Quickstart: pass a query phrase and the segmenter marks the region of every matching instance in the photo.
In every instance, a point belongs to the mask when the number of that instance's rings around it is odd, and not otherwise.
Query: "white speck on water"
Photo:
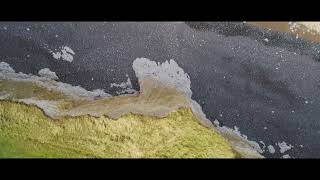
[[[278,67],[274,68],[277,70],[280,68]]]
[[[305,146],[302,145],[298,145],[302,148]]]
[[[294,147],[290,144],[287,144],[287,143],[283,141],[284,142],[278,143],[276,144],[278,145],[280,149],[280,153],[283,153],[293,148]]]
[[[94,79],[92,76],[91,80],[93,81]]]
[[[28,58],[31,56],[28,54],[27,57]]]
[[[308,104],[310,102],[306,100],[305,103],[306,104]]]
[[[26,28],[27,31],[30,31],[30,28]]]
[[[234,126],[234,131],[236,132],[240,132],[238,127],[236,126]]]
[[[291,158],[289,154],[286,154],[282,156],[282,158],[287,159]]]
[[[292,110],[291,112],[294,113],[296,111]]]
[[[271,145],[270,145],[267,147],[269,152],[270,153],[272,154],[275,153],[275,148]]]
[[[264,127],[264,130],[267,130],[267,127]]]
[[[5,30],[7,30],[7,27],[5,26],[2,28]]]
[[[54,51],[52,54],[55,59],[60,59],[61,57],[61,53],[59,52],[54,53]]]
[[[269,42],[269,39],[267,38],[264,39],[265,42]]]
[[[57,34],[55,36],[56,38],[59,37]]]
[[[219,126],[220,123],[219,122],[216,118],[213,123],[217,126]]]
[[[66,46],[64,46],[64,50],[65,50],[69,53],[73,54],[74,56],[75,53],[70,47]]]
[[[70,62],[74,61],[73,60],[73,55],[75,55],[75,53],[70,47],[66,46],[60,48],[61,50],[61,52],[54,52],[50,51],[55,59],[60,59]]]
[[[272,114],[276,113],[274,112],[276,111],[271,111]]]
[[[123,89],[120,91],[115,92],[118,94],[130,93],[129,94],[137,93],[137,91],[133,89],[133,87],[130,79],[128,75],[129,74],[126,74],[127,80],[127,82],[123,82],[119,84],[115,83],[111,83],[110,86],[111,87],[117,87]]]
[[[221,114],[218,115],[221,117],[223,117],[223,115]]]

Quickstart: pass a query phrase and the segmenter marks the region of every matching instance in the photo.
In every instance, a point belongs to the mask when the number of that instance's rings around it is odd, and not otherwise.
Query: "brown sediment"
[[[290,27],[289,22],[271,22],[273,21],[267,22],[255,22],[251,21],[253,22],[247,22],[247,24],[261,28],[263,28],[268,29],[273,31],[289,33],[296,37],[302,38],[309,41],[316,42],[320,42],[320,33],[313,30],[305,26],[301,23],[297,22],[299,26],[297,26],[294,30],[290,29]]]
[[[236,158],[263,158],[263,156],[262,156],[256,152],[255,153],[252,149],[252,146],[249,145],[247,141],[243,140],[241,136],[237,136],[233,133],[230,132],[232,131],[219,131],[219,132],[224,138],[228,140],[228,141],[231,145],[235,153],[237,154]]]
[[[149,79],[143,79],[140,84],[141,92],[137,95],[126,95],[113,97],[91,101],[74,102],[66,102],[61,105],[67,109],[63,109],[64,113],[63,114],[74,116],[85,114],[89,114],[95,116],[107,115],[110,118],[114,119],[118,119],[121,115],[129,113],[148,115],[159,117],[164,117],[168,115],[172,110],[177,109],[181,107],[189,107],[188,99],[181,93],[172,88],[167,87],[156,81]]]
[[[64,99],[65,97],[62,93],[54,91],[46,90],[48,89],[39,86],[34,83],[30,82],[26,82],[9,80],[0,80],[0,92],[9,94],[11,99],[33,98],[36,98],[40,100],[55,100]]]
[[[140,83],[141,92],[136,95],[126,95],[104,98],[96,100],[88,100],[80,99],[78,100],[65,97],[60,92],[53,90],[49,90],[38,86],[34,83],[30,82],[24,82],[9,80],[0,80],[0,91],[3,93],[8,93],[10,96],[5,99],[25,102],[28,104],[34,104],[47,111],[44,111],[52,118],[57,119],[66,116],[70,116],[91,115],[97,117],[105,115],[113,119],[117,119],[124,114],[130,113],[149,115],[159,117],[167,116],[171,111],[182,107],[190,107],[189,102],[187,97],[182,93],[175,90],[174,88],[168,87],[152,79],[142,79]],[[57,106],[54,112],[50,113],[49,114],[44,103],[40,105],[36,103],[42,100],[49,104],[57,103]]]

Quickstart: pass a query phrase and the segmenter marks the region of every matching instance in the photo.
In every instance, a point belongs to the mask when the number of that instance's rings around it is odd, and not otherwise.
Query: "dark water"
[[[242,23],[231,22],[199,23],[142,23],[127,22],[115,23],[92,22],[62,23],[4,23],[0,24],[0,60],[8,63],[17,71],[36,74],[41,68],[49,68],[57,74],[61,81],[75,85],[80,85],[89,90],[100,88],[111,94],[116,95],[116,89],[110,87],[110,83],[117,83],[126,82],[128,73],[135,89],[139,90],[137,79],[132,68],[132,62],[139,57],[144,57],[154,61],[163,62],[173,58],[190,76],[193,94],[192,98],[199,103],[210,120],[218,119],[223,125],[230,127],[237,126],[242,133],[248,136],[250,140],[262,141],[267,145],[273,145],[277,152],[271,155],[267,150],[264,156],[269,157],[280,157],[279,148],[274,144],[284,141],[288,144],[292,144],[294,148],[284,153],[294,157],[320,157],[320,144],[318,140],[320,136],[320,95],[319,91],[320,83],[319,44],[308,42],[285,33],[272,32],[248,26]],[[50,51],[62,46],[68,46],[75,52],[74,59],[72,63],[54,59]]]

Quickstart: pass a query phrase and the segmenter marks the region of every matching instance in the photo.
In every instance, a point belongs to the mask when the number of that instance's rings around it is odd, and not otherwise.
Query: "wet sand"
[[[292,28],[292,26],[290,26],[289,22],[246,22],[250,25],[252,25],[258,27],[263,28],[274,31],[289,33],[293,35],[294,36],[302,38],[312,42],[320,42],[320,33],[317,32],[301,24],[297,24],[299,25],[295,28]]]

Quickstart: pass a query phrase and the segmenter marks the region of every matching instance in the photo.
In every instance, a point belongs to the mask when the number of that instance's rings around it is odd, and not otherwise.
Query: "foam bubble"
[[[49,68],[45,68],[40,70],[39,70],[38,74],[42,77],[46,77],[46,78],[55,80],[59,79],[55,72],[52,72]]]
[[[138,79],[143,79],[149,77],[161,82],[162,83],[166,85],[172,86],[178,90],[179,91],[184,93],[189,97],[193,96],[192,95],[191,86],[191,82],[189,77],[187,73],[185,73],[183,69],[172,59],[170,61],[166,61],[162,63],[157,63],[146,58],[138,58],[134,61],[132,66],[135,72]]]

